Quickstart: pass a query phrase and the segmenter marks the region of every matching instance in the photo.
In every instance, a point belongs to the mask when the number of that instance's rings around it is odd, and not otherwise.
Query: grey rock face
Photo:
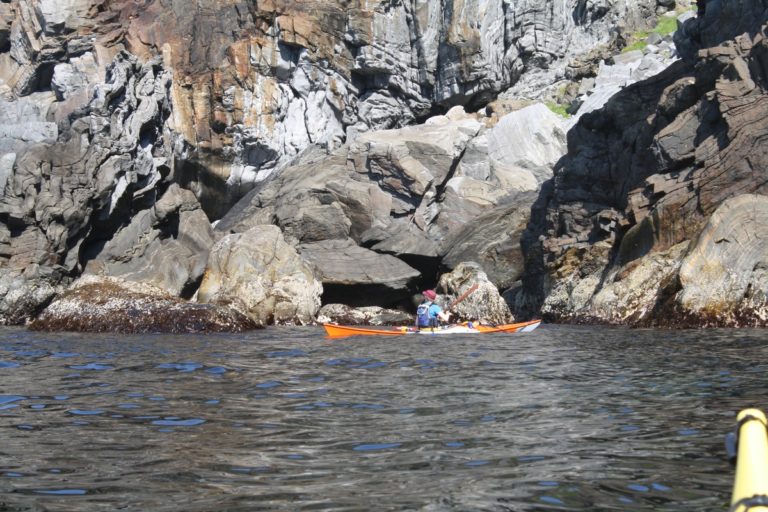
[[[352,161],[355,171],[369,177],[380,185],[383,189],[407,204],[400,207],[404,213],[417,205],[434,184],[443,184],[454,167],[468,141],[478,133],[482,126],[477,120],[470,117],[455,122],[443,116],[432,118],[424,125],[394,130],[380,131],[362,135],[352,144],[348,158]]]
[[[11,23],[6,45],[2,45],[3,36],[0,35],[0,52],[7,52],[0,60],[0,78],[15,96],[23,96],[47,89],[50,83],[54,66],[71,56],[81,53],[78,48],[87,40],[86,46],[92,48],[96,37],[86,33],[93,30],[93,22],[90,18],[93,0],[13,0],[10,4],[11,13],[10,18]],[[78,29],[83,29],[83,33],[77,34]],[[7,21],[9,17],[6,12],[4,17]],[[0,34],[4,31],[0,27]]]
[[[307,152],[293,165],[260,184],[217,224],[217,232],[241,232],[262,222],[278,225],[288,240],[317,265],[326,295],[323,300],[333,302],[343,296],[349,304],[392,303],[406,299],[421,280],[429,282],[441,263],[452,268],[466,259],[480,259],[488,268],[494,282],[505,287],[519,278],[521,257],[517,244],[535,191],[565,150],[560,119],[540,104],[504,116],[495,126],[490,119],[467,114],[459,107],[420,126],[362,134],[353,144],[329,154],[318,150]],[[396,269],[388,261],[394,261],[394,255],[406,262]]]
[[[451,270],[465,261],[474,261],[480,264],[490,281],[500,289],[510,288],[522,276],[524,269],[524,258],[520,246],[520,239],[527,225],[530,214],[530,206],[533,202],[533,196],[528,201],[521,197],[512,206],[501,206],[479,216],[460,230],[452,241],[451,248],[442,259],[442,264]]]
[[[392,198],[391,215],[406,218],[428,235],[431,230],[444,231],[448,226],[441,226],[439,221],[434,222],[439,210],[439,191],[452,176],[469,140],[479,132],[482,126],[476,119],[469,118],[453,121],[446,117],[433,118],[425,125],[395,130],[374,132],[360,136],[351,147],[348,157],[357,173],[377,184],[380,189]],[[377,249],[387,253],[387,247],[380,245]]]
[[[380,300],[384,303],[393,303],[408,296],[414,279],[419,276],[418,272],[391,256],[384,256],[355,245],[348,241],[351,237],[358,245],[368,240],[371,233],[379,232],[391,243],[399,233],[390,216],[397,199],[348,165],[348,148],[342,148],[330,156],[323,151],[307,152],[297,163],[260,185],[244,198],[216,226],[217,231],[235,233],[241,232],[261,223],[272,223],[280,227],[290,244],[300,247],[310,261],[315,261],[326,292],[325,301],[332,301],[342,293],[351,304],[365,305]],[[413,235],[429,243],[420,229]],[[333,254],[334,247],[340,250],[338,254]],[[355,259],[364,254],[361,262]],[[410,242],[406,248],[414,249]],[[318,257],[311,256],[319,250]],[[354,265],[342,264],[351,261]]]
[[[213,231],[206,216],[192,193],[173,184],[153,207],[142,211],[132,218],[130,223],[105,244],[97,256],[88,262],[84,270],[84,274],[98,274],[119,277],[128,281],[152,284],[172,295],[190,297],[202,278],[209,252],[215,241]]]
[[[487,132],[489,156],[492,174],[503,191],[523,191],[538,190],[541,184],[552,176],[552,169],[566,151],[566,138],[562,120],[540,102],[523,109],[505,115]]]
[[[216,243],[211,251],[203,280],[198,291],[198,301],[228,306],[251,318],[257,325],[284,324],[294,324],[303,325],[312,323],[320,307],[322,285],[314,276],[311,268],[284,239],[277,226],[256,226],[243,233],[226,236]]]
[[[525,78],[511,85],[510,89],[503,94],[507,97],[523,97],[537,99],[553,84],[565,78],[570,71],[569,64],[596,47],[609,44],[619,31],[626,34],[651,25],[655,19],[655,13],[658,5],[656,1],[614,2],[603,0],[578,0],[561,3],[529,1],[512,3],[507,13],[508,24],[519,37],[517,44],[520,49],[520,57],[524,64],[520,69],[526,71]]]
[[[297,248],[301,256],[315,268],[315,274],[322,283],[324,292],[323,298],[327,303],[342,299],[345,304],[362,306],[385,305],[396,303],[409,294],[420,275],[420,273],[392,255],[383,255],[356,245],[352,240],[328,240],[309,244],[302,244]]]
[[[181,9],[169,0],[152,0],[140,5],[122,0],[107,3],[94,0],[14,0],[0,16],[0,52],[8,51],[0,62],[0,77],[15,98],[51,87],[60,101],[58,120],[84,106],[95,85],[104,80],[104,69],[113,56],[126,48],[145,61],[162,56],[164,66],[176,74],[170,90],[174,105],[173,124],[180,138],[176,156],[189,184],[210,216],[218,218],[251,187],[314,144],[333,150],[362,132],[402,127],[459,104],[475,111],[517,82],[522,90],[539,90],[540,84],[520,78],[538,70],[561,79],[567,60],[607,40],[620,19],[629,31],[647,25],[658,5],[656,0],[606,2],[602,0],[533,1],[487,0],[381,2],[285,1],[253,3],[201,0],[197,9]],[[218,208],[208,205],[210,196],[224,203]]]
[[[59,133],[56,123],[48,121],[48,114],[55,99],[51,93],[36,93],[16,101],[10,101],[0,98],[0,152],[6,155],[19,153],[32,144],[43,142],[53,143],[57,140]]]
[[[51,35],[64,32],[71,32],[75,30],[83,24],[83,20],[87,18],[92,4],[91,0],[40,0],[36,7],[36,12],[42,28],[45,33]]]
[[[94,101],[77,117],[73,117],[65,134],[56,138],[55,129],[48,140],[25,140],[26,131],[7,130],[5,140],[17,153],[3,158],[4,170],[2,174],[5,186],[0,197],[0,211],[5,233],[0,272],[15,275],[29,267],[39,267],[49,272],[77,275],[85,263],[136,214],[153,206],[160,191],[167,187],[168,135],[162,131],[169,107],[168,94],[169,75],[156,62],[141,66],[131,57],[120,55],[110,70],[111,82],[97,89]],[[40,107],[26,99],[11,104],[19,116]],[[27,279],[36,280],[38,275],[26,273]],[[46,114],[39,112],[38,120]]]
[[[580,98],[580,105],[575,115],[564,124],[566,130],[570,130],[579,120],[584,115],[603,108],[611,98],[620,91],[633,84],[651,78],[660,73],[678,59],[671,52],[667,54],[659,52],[644,54],[639,50],[622,54],[613,58],[614,62],[611,66],[602,61],[599,66],[597,75],[594,80],[594,84]]]
[[[705,11],[698,16],[690,15],[682,21],[682,29],[676,34],[675,41],[683,57],[692,62],[697,59],[697,51],[701,48],[716,47],[745,33],[753,35],[759,32],[761,27],[768,17],[768,6],[760,0],[706,0]]]
[[[34,265],[23,270],[19,269],[1,269],[0,274],[0,325],[16,325],[23,324],[35,317],[54,299],[63,292],[71,281],[60,268],[52,269],[44,268]]]
[[[748,233],[758,233],[761,204],[755,197],[766,193],[761,171],[765,157],[760,141],[766,131],[766,80],[762,72],[755,72],[767,46],[763,34],[747,33],[720,45],[700,51],[695,68],[683,59],[653,78],[634,84],[612,98],[603,109],[584,115],[569,133],[569,153],[558,168],[550,188],[546,188],[523,240],[526,256],[525,291],[516,301],[517,312],[536,310],[537,301],[548,319],[564,321],[591,321],[642,325],[765,325],[764,298],[759,244],[747,245]],[[732,230],[732,238],[746,247],[744,267],[728,249],[727,237],[718,235],[718,229]],[[765,12],[763,2],[739,3],[757,18]],[[719,37],[725,37],[733,28],[725,23]],[[682,260],[690,244],[690,259]],[[706,241],[715,236],[721,244]],[[722,215],[712,216],[721,207]]]
[[[374,185],[356,179],[347,166],[345,147],[330,155],[324,150],[315,148],[305,153],[292,165],[260,184],[237,204],[229,212],[216,226],[216,231],[234,233],[243,232],[256,225],[273,223],[282,229],[287,239],[293,244],[314,242],[331,239],[345,239],[350,236],[359,238],[362,232],[375,225],[384,225],[388,217],[389,207],[387,199]]]
[[[573,267],[561,266],[558,270],[557,282],[550,292],[540,312],[544,317],[574,320],[584,323],[607,323],[617,325],[648,325],[658,314],[658,305],[668,299],[669,293],[673,294],[680,265],[689,243],[684,242],[663,251],[655,252],[623,268],[610,268],[611,245],[603,242],[581,250],[573,250],[570,256]]]
[[[83,90],[90,89],[101,80],[101,70],[92,52],[87,52],[81,56],[71,58],[66,62],[55,65],[52,78],[51,85],[59,101],[64,101],[74,97]]]

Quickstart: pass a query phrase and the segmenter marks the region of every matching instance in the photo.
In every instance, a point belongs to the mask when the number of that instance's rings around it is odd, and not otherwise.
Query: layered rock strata
[[[682,262],[679,271],[680,292],[676,296],[676,306],[686,315],[706,325],[764,325],[768,320],[768,231],[768,197],[764,195],[742,194],[731,198],[722,203],[712,215]]]
[[[170,76],[156,60],[143,65],[127,54],[119,54],[109,69],[109,81],[97,88],[88,106],[69,116],[63,132],[41,141],[25,141],[14,145],[14,153],[5,153],[2,160],[11,162],[2,176],[3,189],[0,198],[0,257],[5,280],[20,277],[34,287],[36,282],[48,282],[55,287],[71,276],[78,275],[87,261],[96,257],[108,240],[138,213],[152,207],[169,185],[171,145],[164,121],[170,114],[169,92]],[[5,293],[0,299],[0,310],[25,309],[25,315],[33,315],[46,301],[20,306],[12,294]],[[150,221],[176,224],[182,209],[169,208],[164,218],[155,217]],[[184,210],[190,211],[199,206],[194,198],[190,198]],[[167,227],[157,239],[173,237],[175,232]],[[127,250],[121,257],[125,262],[134,256]]]
[[[747,218],[759,219],[760,201],[754,197],[766,194],[763,176],[767,163],[762,142],[768,130],[767,102],[768,78],[763,70],[768,49],[764,30],[768,9],[762,2],[712,2],[708,2],[705,18],[686,21],[688,34],[714,27],[716,15],[728,20],[715,33],[701,32],[698,41],[723,43],[700,51],[695,60],[680,61],[654,78],[633,85],[610,100],[604,109],[583,116],[568,134],[569,153],[556,170],[553,182],[546,188],[524,242],[527,263],[525,292],[516,297],[518,312],[541,308],[547,318],[558,321],[593,321],[642,325],[655,324],[764,325],[764,301],[759,239],[762,231],[757,222],[741,222]],[[713,235],[720,227],[743,225],[731,235],[741,246],[735,250],[746,259],[735,259],[726,249],[729,237]],[[702,274],[702,281],[692,278],[692,272]]]
[[[0,321],[17,323],[36,314],[81,273],[151,284],[176,297],[193,297],[207,263],[210,275],[227,271],[227,256],[207,254],[217,240],[247,239],[251,230],[278,225],[286,245],[312,261],[303,283],[280,294],[281,273],[261,287],[278,290],[261,301],[242,291],[252,274],[204,280],[198,297],[236,306],[256,323],[307,323],[320,305],[315,273],[341,297],[353,289],[384,290],[387,303],[405,299],[419,285],[435,283],[438,274],[471,259],[481,264],[495,287],[513,286],[521,273],[516,246],[532,200],[565,148],[561,122],[540,104],[508,114],[504,109],[465,113],[482,106],[535,69],[545,68],[559,77],[571,57],[617,35],[609,28],[622,18],[624,32],[649,24],[670,2],[511,2],[507,0],[376,2],[265,2],[200,0],[194,9],[168,0],[152,0],[139,4],[125,0],[16,0],[0,3],[0,190]],[[343,245],[358,277],[341,274],[322,251]],[[289,295],[302,298],[290,307]],[[214,232],[208,224],[222,218]],[[424,119],[425,125],[401,128]],[[231,205],[254,187],[231,211]]]
[[[403,126],[455,105],[481,107],[529,72],[541,68],[564,70],[567,60],[609,39],[612,28],[620,21],[627,31],[647,25],[668,2],[645,0],[638,2],[512,2],[505,0],[373,2],[297,1],[262,2],[203,0],[192,10],[166,0],[154,0],[140,4],[123,0],[75,0],[65,3],[42,0],[13,0],[3,14],[7,25],[0,76],[15,98],[52,88],[68,113],[87,102],[88,93],[102,78],[112,56],[124,49],[146,61],[162,56],[164,66],[172,71],[173,125],[189,151],[180,162],[186,182],[197,184],[197,194],[213,217],[221,217],[227,206],[252,185],[312,144],[334,148],[361,131]]]

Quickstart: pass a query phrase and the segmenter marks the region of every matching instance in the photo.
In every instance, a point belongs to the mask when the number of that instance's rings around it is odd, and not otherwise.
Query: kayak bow
[[[736,469],[731,506],[730,510],[736,512],[755,511],[768,511],[768,438],[766,434],[768,422],[763,412],[757,409],[745,409],[740,412],[737,419],[736,446]]]
[[[503,332],[509,333],[522,332],[529,332],[537,328],[542,320],[534,320],[527,322],[490,326],[476,324],[468,322],[437,328],[428,328],[418,329],[406,326],[388,329],[375,329],[341,325],[330,323],[322,324],[329,338],[337,338],[358,335],[397,336],[413,334],[434,335],[461,334],[485,334]]]

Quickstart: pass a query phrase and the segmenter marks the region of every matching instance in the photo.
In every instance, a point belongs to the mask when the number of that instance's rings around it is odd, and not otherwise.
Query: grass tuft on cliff
[[[567,118],[571,117],[571,114],[567,110],[567,106],[557,103],[553,101],[546,101],[545,104],[552,112],[562,117]]]
[[[657,25],[649,31],[639,31],[632,34],[629,38],[629,43],[622,51],[623,54],[631,51],[644,49],[647,45],[646,40],[651,33],[657,33],[661,36],[664,37],[673,33],[677,30],[677,16],[673,17],[669,16],[659,16]],[[687,10],[691,10],[695,9],[695,3],[693,7],[686,9],[679,8],[676,12],[678,16]]]

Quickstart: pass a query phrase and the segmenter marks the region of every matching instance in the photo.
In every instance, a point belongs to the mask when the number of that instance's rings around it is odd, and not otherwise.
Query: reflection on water
[[[726,509],[733,475],[721,445],[740,408],[766,405],[767,331],[667,331],[545,326],[530,334],[382,339],[361,337],[330,341],[317,328],[275,329],[241,335],[196,337],[45,334],[7,329],[0,332],[0,510],[150,510],[154,511],[267,510],[657,510],[694,511]]]

